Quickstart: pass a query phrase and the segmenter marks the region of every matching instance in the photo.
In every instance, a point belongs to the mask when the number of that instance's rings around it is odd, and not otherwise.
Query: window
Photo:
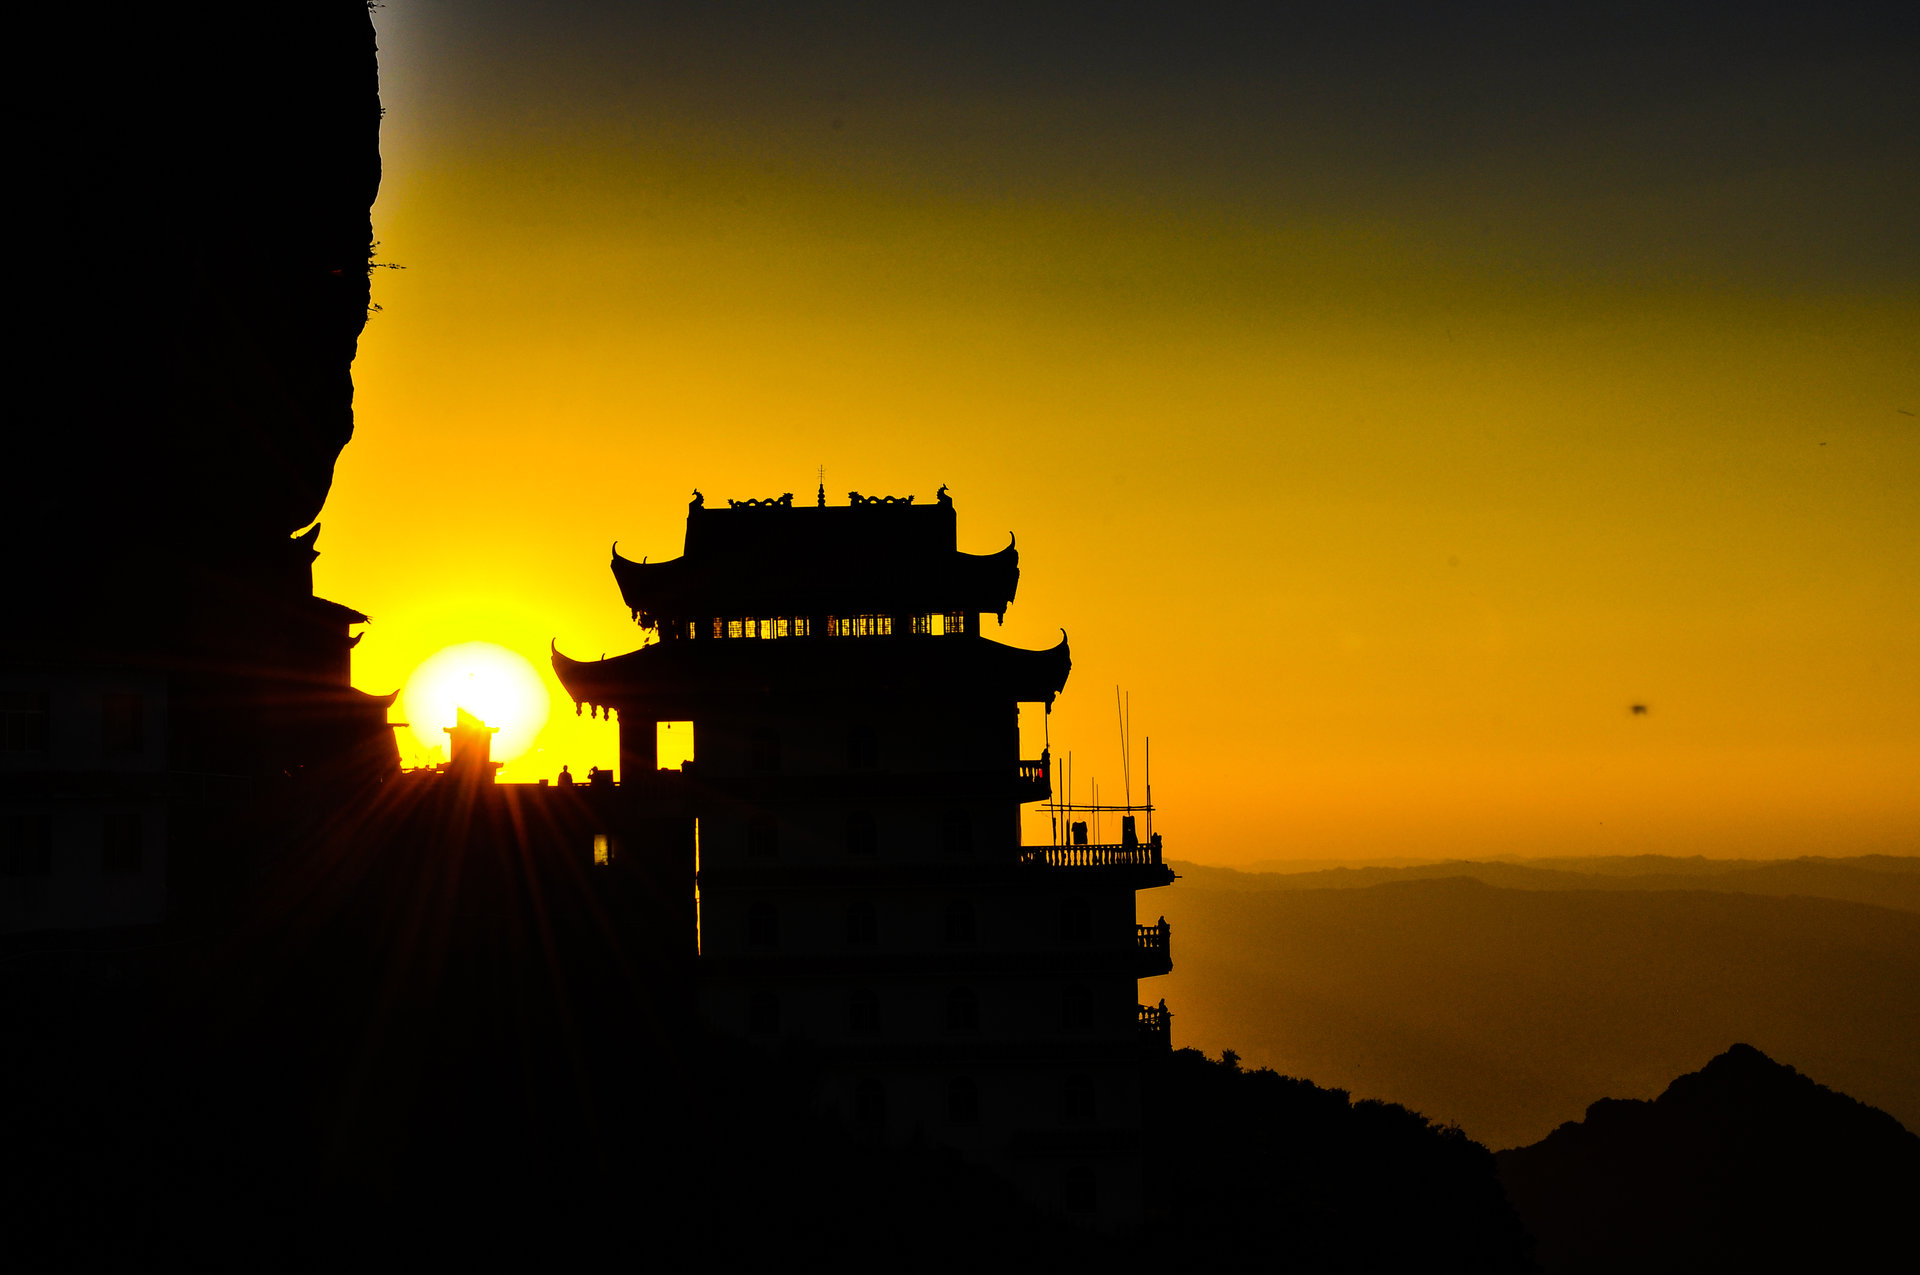
[[[958,987],[949,991],[947,1007],[947,1027],[950,1032],[969,1033],[977,1031],[979,1026],[979,1006],[977,994],[970,988]]]
[[[0,877],[11,878],[43,877],[51,874],[51,819],[49,813],[42,811],[0,813]]]
[[[131,693],[109,693],[103,697],[103,746],[106,752],[113,754],[139,753],[144,743],[142,696]]]
[[[730,639],[737,639],[743,637],[743,622],[738,619],[731,619],[726,622],[725,636]]]
[[[890,615],[858,615],[854,616],[828,616],[828,635],[836,637],[870,637],[892,635],[894,618]]]
[[[748,943],[750,947],[768,949],[776,947],[778,943],[779,917],[777,907],[770,902],[760,901],[751,905],[748,916]]]
[[[1062,1204],[1068,1212],[1079,1214],[1094,1213],[1098,1208],[1096,1179],[1093,1167],[1085,1165],[1069,1166],[1062,1174]]]
[[[142,865],[142,821],[137,811],[108,811],[103,820],[102,870],[107,874],[120,875],[138,874]]]
[[[747,849],[750,857],[759,858],[776,858],[779,851],[779,826],[771,815],[763,814],[753,817],[749,824]]]
[[[953,1125],[970,1126],[979,1122],[979,1096],[977,1084],[971,1077],[959,1076],[951,1079],[948,1084],[947,1103],[948,1120]]]
[[[608,865],[612,860],[612,845],[610,836],[601,832],[593,835],[593,862],[597,865]]]
[[[949,903],[945,911],[945,939],[950,944],[972,944],[976,937],[976,916],[973,902],[965,900],[956,900]]]
[[[716,617],[711,621],[712,633],[712,638],[719,639],[726,637],[726,620]]]
[[[967,628],[967,617],[965,612],[949,612],[943,616],[942,631],[944,635],[963,635]]]
[[[750,758],[752,770],[765,772],[776,771],[780,768],[781,753],[780,737],[777,731],[767,728],[754,731],[751,741]]]
[[[915,635],[932,635],[939,632],[937,625],[938,617],[930,614],[910,616],[910,632]]]
[[[941,826],[941,844],[943,853],[952,856],[970,855],[973,849],[972,822],[969,814],[964,811],[952,811],[943,816]]]
[[[877,944],[877,908],[871,901],[859,900],[848,905],[846,916],[846,938],[849,945],[860,946],[869,946]]]
[[[861,724],[850,728],[848,739],[848,765],[855,769],[874,769],[878,763],[879,744],[877,731],[870,725]]]
[[[47,692],[0,692],[0,752],[12,754],[46,752],[49,709]]]
[[[1060,936],[1063,941],[1071,943],[1084,943],[1090,940],[1092,927],[1090,903],[1084,898],[1070,897],[1060,901]]]
[[[854,1117],[857,1124],[874,1133],[884,1131],[887,1122],[886,1095],[883,1083],[876,1078],[868,1077],[856,1082],[854,1094]]]
[[[848,814],[846,824],[846,848],[848,855],[871,856],[877,854],[878,843],[877,824],[871,812],[857,811]]]
[[[877,1033],[880,1028],[880,1008],[878,994],[870,989],[855,989],[849,996],[849,1030],[854,1033],[867,1034]]]
[[[1075,1125],[1092,1123],[1095,1118],[1095,1090],[1091,1078],[1083,1073],[1067,1076],[1061,1088],[1061,1118],[1063,1123]]]
[[[748,1029],[751,1034],[769,1036],[779,1033],[781,1009],[778,996],[773,991],[754,991],[750,996],[748,1011]]]
[[[1084,1032],[1091,1029],[1093,1017],[1091,993],[1085,985],[1069,985],[1063,992],[1061,1010],[1062,1027],[1069,1032]]]

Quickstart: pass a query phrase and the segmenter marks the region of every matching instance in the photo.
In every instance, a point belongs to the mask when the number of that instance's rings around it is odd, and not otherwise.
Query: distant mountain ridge
[[[1182,878],[1146,902],[1173,925],[1174,971],[1150,989],[1174,1008],[1174,1043],[1214,1052],[1236,1048],[1249,1063],[1412,1107],[1495,1148],[1531,1144],[1605,1094],[1652,1098],[1677,1074],[1740,1039],[1787,1058],[1914,1126],[1920,1114],[1920,913],[1833,899],[1689,888],[1657,890],[1500,888],[1465,876],[1391,881],[1363,888],[1268,888],[1277,878],[1181,868]]]
[[[1460,860],[1404,865],[1371,864],[1296,871],[1268,860],[1255,872],[1181,862],[1174,865],[1180,876],[1203,888],[1254,891],[1363,888],[1396,882],[1467,877],[1501,888],[1527,890],[1705,890],[1781,897],[1800,895],[1920,912],[1920,856],[1869,855],[1846,858],[1803,857],[1791,860],[1719,860],[1646,855],[1636,856],[1474,861]]]
[[[1920,1192],[1920,1139],[1888,1114],[1828,1088],[1746,1045],[1736,1044],[1697,1072],[1680,1076],[1654,1101],[1604,1099],[1589,1106],[1584,1121],[1568,1122],[1532,1146],[1500,1152],[1495,1158],[1509,1197],[1538,1243],[1537,1258],[1548,1275],[1622,1271],[1801,1271],[1889,1269],[1920,1254],[1910,1223]]]

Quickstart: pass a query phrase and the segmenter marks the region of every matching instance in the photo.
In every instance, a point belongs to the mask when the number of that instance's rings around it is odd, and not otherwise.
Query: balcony
[[[1150,1051],[1171,1051],[1171,1032],[1170,1027],[1172,1015],[1163,998],[1157,1006],[1138,1005],[1138,1035],[1141,1046]]]
[[[1024,802],[1050,800],[1052,795],[1050,779],[1050,757],[1045,750],[1038,760],[1022,760],[1017,762],[1016,783],[1017,801]]]
[[[1136,925],[1136,977],[1150,977],[1170,973],[1172,968],[1170,953],[1170,926],[1163,916],[1156,925]]]
[[[1058,869],[1134,867],[1163,868],[1161,837],[1156,834],[1145,842],[1134,841],[1117,844],[1073,844],[1037,846],[1022,846],[1021,851],[1022,862]]]

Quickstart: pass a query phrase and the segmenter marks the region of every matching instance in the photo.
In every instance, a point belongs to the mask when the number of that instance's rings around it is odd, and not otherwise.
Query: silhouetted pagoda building
[[[616,658],[581,663],[554,651],[556,674],[579,706],[619,715],[621,792],[633,832],[613,853],[684,859],[650,865],[656,878],[680,875],[696,904],[687,941],[697,946],[696,992],[703,1016],[720,1029],[764,1042],[802,1042],[821,1068],[824,1101],[875,1137],[943,1142],[997,1167],[1042,1203],[1123,1227],[1140,1216],[1139,1073],[1144,1051],[1167,1046],[1167,1014],[1139,1004],[1135,980],[1170,970],[1166,925],[1136,925],[1134,891],[1171,882],[1156,836],[1140,842],[1128,816],[1122,845],[1087,846],[1082,823],[1044,847],[1022,846],[1021,804],[1052,799],[1050,758],[1020,758],[1019,705],[1051,706],[1072,667],[1066,638],[1049,650],[1015,649],[982,636],[983,614],[1005,615],[1020,578],[1016,547],[978,556],[958,551],[955,511],[943,488],[935,504],[854,495],[847,506],[795,506],[790,496],[708,509],[696,492],[681,558],[653,563],[612,558],[623,599],[654,642]],[[658,723],[692,723],[696,757],[677,772],[657,768]]]

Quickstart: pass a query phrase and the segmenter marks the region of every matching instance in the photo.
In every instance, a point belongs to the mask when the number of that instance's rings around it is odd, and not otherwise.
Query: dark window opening
[[[106,752],[118,754],[137,753],[144,747],[143,703],[141,695],[130,693],[111,693],[103,696],[103,746]]]
[[[945,938],[949,944],[972,944],[976,938],[976,913],[972,901],[956,900],[949,903],[945,911]]]
[[[758,815],[750,821],[748,829],[748,852],[751,857],[762,858],[777,857],[779,850],[779,825],[771,815]]]
[[[776,771],[780,768],[781,758],[780,736],[776,730],[762,729],[753,733],[751,744],[751,768],[756,771]]]
[[[1063,1028],[1068,1031],[1079,1032],[1090,1030],[1093,1020],[1092,995],[1085,985],[1070,985],[1063,993],[1061,1014]]]
[[[877,944],[877,908],[871,901],[859,900],[849,905],[846,915],[846,938],[849,945],[866,946]]]
[[[1062,1202],[1068,1213],[1085,1214],[1097,1211],[1097,1191],[1095,1174],[1091,1166],[1080,1165],[1067,1168],[1062,1174]]]
[[[1063,1084],[1061,1094],[1061,1118],[1064,1123],[1072,1125],[1090,1124],[1095,1118],[1095,1090],[1091,1078],[1083,1074],[1076,1074],[1067,1077]]]
[[[104,817],[102,860],[103,872],[119,875],[138,874],[142,865],[142,822],[138,812],[110,811]]]
[[[849,855],[868,856],[877,855],[878,835],[876,820],[870,812],[858,811],[848,814],[846,826],[846,848]]]
[[[1062,901],[1060,907],[1060,934],[1063,941],[1074,943],[1084,943],[1090,940],[1092,931],[1091,906],[1085,898],[1070,897]]]
[[[849,1028],[853,1033],[871,1034],[880,1030],[880,1005],[877,993],[869,989],[856,989],[849,997]]]
[[[48,876],[51,872],[51,819],[49,813],[42,811],[0,813],[0,877],[17,878]]]
[[[976,1032],[979,1027],[979,1004],[977,995],[971,988],[960,987],[950,990],[947,1005],[947,1027],[950,1032]]]
[[[887,1123],[887,1109],[885,1087],[879,1079],[869,1077],[861,1079],[856,1083],[854,1095],[854,1117],[857,1124],[873,1132],[883,1131]]]
[[[878,733],[871,725],[858,725],[850,729],[848,737],[848,766],[855,769],[872,769],[877,767],[879,755]]]
[[[970,1126],[978,1123],[980,1109],[978,1086],[971,1077],[962,1076],[951,1078],[948,1086],[947,1111],[949,1122],[955,1125]]]
[[[943,816],[941,826],[941,842],[943,853],[953,856],[971,855],[973,848],[972,820],[966,811],[953,811]]]
[[[777,995],[769,991],[755,991],[749,999],[748,1028],[752,1034],[767,1036],[777,1034],[780,1028],[781,1006]]]
[[[46,752],[49,714],[49,695],[45,692],[0,692],[0,752],[14,754]]]
[[[751,905],[748,918],[748,945],[757,948],[775,948],[778,943],[779,918],[777,907],[769,902],[761,901]]]

